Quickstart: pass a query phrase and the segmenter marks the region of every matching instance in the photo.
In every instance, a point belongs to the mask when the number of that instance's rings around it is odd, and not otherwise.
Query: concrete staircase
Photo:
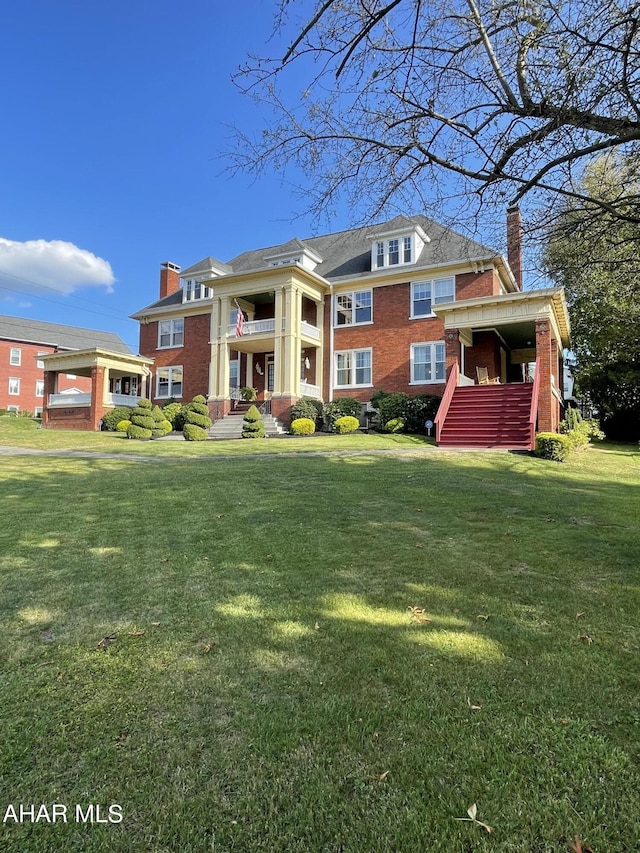
[[[209,431],[209,437],[215,439],[240,439],[242,435],[243,416],[253,403],[247,402],[239,402],[234,410],[223,418],[215,421]],[[282,424],[277,419],[270,415],[262,415],[267,437],[274,437],[285,434],[285,430]]]
[[[460,386],[455,389],[438,443],[442,447],[496,448],[518,450],[532,450],[529,420],[533,387],[531,383],[472,386]]]

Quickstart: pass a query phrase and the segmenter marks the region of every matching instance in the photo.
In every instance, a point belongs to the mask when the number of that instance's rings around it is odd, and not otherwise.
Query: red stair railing
[[[441,433],[450,405],[454,392],[459,380],[459,366],[457,362],[453,363],[445,388],[444,393],[435,418],[436,430],[436,444],[439,442]]]

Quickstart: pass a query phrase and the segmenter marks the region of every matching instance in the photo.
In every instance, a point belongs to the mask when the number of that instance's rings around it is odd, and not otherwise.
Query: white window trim
[[[440,385],[446,382],[446,346],[444,340],[429,341],[415,342],[410,345],[410,377],[409,386]],[[429,346],[433,348],[432,351],[433,356],[431,361],[432,375],[435,375],[435,368],[437,363],[435,359],[436,347],[439,345],[443,346],[445,351],[445,374],[443,379],[418,380],[414,379],[414,366],[415,362],[414,351],[416,347],[423,346]]]
[[[9,377],[8,384],[8,394],[11,396],[20,396],[20,377]],[[12,390],[12,383],[15,383],[16,390]]]
[[[408,232],[378,239],[373,242],[371,253],[371,267],[373,271],[389,269],[394,269],[398,267],[407,266],[415,263],[416,249],[416,236],[414,232]],[[391,242],[397,242],[398,263],[390,263],[389,258],[389,247]],[[405,240],[410,239],[410,260],[404,260],[405,246]],[[378,245],[383,244],[383,263],[378,265]]]
[[[11,366],[21,366],[21,360],[22,350],[19,348],[13,348],[13,346],[10,350],[10,357],[9,362]],[[17,354],[17,360],[14,360],[14,354]]]
[[[182,366],[178,365],[171,365],[173,366],[162,367],[158,367],[156,371],[155,394],[155,399],[167,399],[171,398],[180,399],[182,398],[182,389],[180,394],[173,394],[173,372],[179,370],[182,378],[180,383],[183,388],[184,384],[184,370]],[[168,394],[160,394],[159,381],[159,373],[162,371],[168,371]]]
[[[336,350],[334,353],[334,362],[333,366],[334,376],[334,388],[339,390],[350,388],[368,388],[373,387],[373,349],[370,347],[366,348],[359,348],[347,350]],[[356,372],[355,355],[359,352],[368,352],[370,355],[370,365],[369,369],[371,374],[372,381],[368,383],[357,384],[354,382],[344,385],[339,384],[338,379],[338,356],[349,353],[352,357],[351,378],[355,379]]]
[[[14,412],[19,415],[20,410],[20,406],[18,405],[7,405],[6,407],[6,411],[10,412]]]
[[[435,303],[433,294],[436,282],[453,281],[453,299],[449,301],[456,301],[456,276],[445,276],[445,277],[430,279],[422,279],[411,282],[410,295],[410,315],[409,319],[413,320],[428,319],[434,318],[438,315],[432,310]],[[419,285],[424,285],[429,284],[431,288],[431,314],[414,314],[414,306],[415,300],[414,295],[415,287]]]
[[[158,321],[158,326],[157,349],[162,350],[178,348],[184,347],[185,324],[184,317],[177,317]],[[161,345],[162,330],[162,323],[171,323],[171,330],[169,334],[171,342],[167,345]],[[182,322],[182,343],[174,343],[176,333],[173,325],[178,322]]]
[[[374,321],[373,314],[373,288],[363,288],[355,290],[334,293],[333,316],[333,325],[335,329],[349,328],[353,326],[359,326],[372,325]],[[338,297],[346,296],[350,296],[355,306],[355,293],[365,293],[367,292],[371,294],[371,319],[363,321],[354,321],[350,323],[338,324]],[[352,307],[352,316],[355,316],[356,307]]]
[[[36,380],[36,387],[35,396],[38,398],[44,398],[44,380]]]

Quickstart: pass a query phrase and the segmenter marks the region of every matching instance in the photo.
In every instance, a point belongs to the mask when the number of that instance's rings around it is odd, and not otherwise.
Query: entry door
[[[269,396],[273,393],[275,385],[275,372],[274,353],[266,354],[266,389],[265,389]]]

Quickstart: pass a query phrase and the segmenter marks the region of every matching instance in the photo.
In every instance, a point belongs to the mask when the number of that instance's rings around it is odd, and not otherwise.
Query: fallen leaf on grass
[[[469,697],[467,697],[467,703],[469,708],[474,711],[479,711],[482,709],[482,705],[478,705],[472,704]]]
[[[155,627],[160,626],[161,623],[159,622],[151,622],[150,624]]]
[[[320,630],[320,624],[317,622],[316,621],[314,628],[316,631]]]
[[[110,645],[110,643],[116,639],[116,634],[112,635],[109,635],[102,638],[101,641],[97,644],[97,648],[104,650]]]
[[[585,612],[580,612],[575,615],[576,620],[584,616],[585,614]]]
[[[588,645],[590,645],[593,643],[593,639],[590,635],[586,634],[581,636],[580,635],[580,639],[584,644]]]
[[[478,614],[476,618],[482,620],[486,622],[488,620],[489,616],[489,615],[482,614]]]
[[[371,775],[367,776],[367,780],[373,782],[384,782],[390,771],[389,770],[379,775]]]
[[[422,549],[424,548],[424,545],[421,543],[416,543],[415,546],[415,548]]]
[[[418,607],[409,606],[408,609],[411,613],[414,619],[420,624],[433,622],[431,621],[433,620],[423,614],[425,614],[424,608]]]
[[[468,821],[478,825],[483,828],[489,833],[493,832],[493,828],[487,824],[477,819],[477,805],[474,803],[468,808],[467,813],[470,817],[456,818],[456,820],[461,821]]]
[[[202,652],[204,654],[208,654],[215,646],[216,648],[216,643],[212,641],[206,642],[199,642],[198,647]]]
[[[570,849],[576,853],[594,853],[593,848],[589,845],[582,842],[579,836],[576,835],[574,842],[569,844]]]
[[[143,630],[136,630],[131,632],[131,636],[136,637],[144,636],[146,632]]]

